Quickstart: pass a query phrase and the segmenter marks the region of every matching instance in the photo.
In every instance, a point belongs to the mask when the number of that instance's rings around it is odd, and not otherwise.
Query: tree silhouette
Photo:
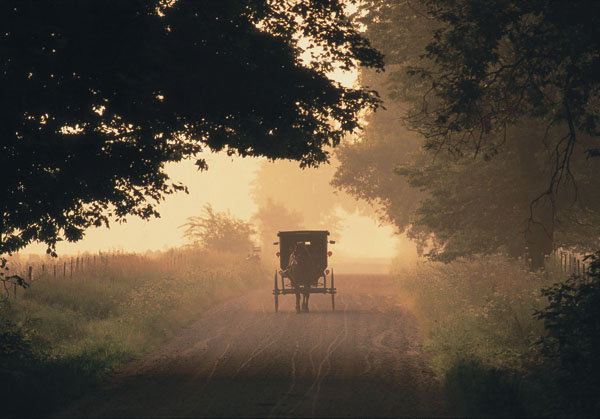
[[[57,240],[77,241],[89,226],[108,225],[109,219],[123,220],[128,214],[146,219],[158,215],[154,206],[167,195],[186,187],[171,182],[163,170],[166,163],[191,158],[204,149],[246,156],[296,159],[304,166],[316,165],[329,159],[324,147],[338,144],[342,136],[359,128],[358,113],[379,106],[376,94],[365,89],[344,88],[325,75],[337,66],[349,70],[360,64],[381,69],[382,58],[356,30],[338,1],[308,1],[224,0],[207,2],[142,0],[90,2],[72,1],[51,2],[0,1],[0,46],[2,66],[0,73],[0,166],[4,188],[0,202],[0,254],[15,252],[34,240],[47,243],[49,252],[54,253]],[[299,40],[309,40],[311,58],[303,62]],[[206,161],[196,160],[199,169],[206,169]]]
[[[278,241],[277,233],[280,231],[302,229],[303,217],[301,212],[291,209],[282,202],[267,198],[258,202],[259,207],[257,211],[253,216],[251,220],[257,228],[261,246],[262,259],[272,262],[276,261],[275,253],[276,249],[273,245],[273,242]]]
[[[598,154],[598,73],[590,70],[598,66],[598,4],[583,1],[565,2],[533,1],[529,2],[460,0],[456,1],[368,0],[362,4],[360,20],[368,27],[364,35],[385,54],[386,74],[362,71],[360,76],[380,91],[388,110],[370,116],[362,141],[336,149],[342,164],[335,177],[335,184],[359,198],[382,203],[385,218],[422,244],[430,244],[430,256],[446,261],[466,255],[504,251],[512,255],[527,255],[534,269],[543,266],[545,256],[557,246],[570,247],[583,251],[597,248],[600,213],[597,173],[600,160],[587,157]],[[420,134],[420,138],[400,128],[400,120]],[[425,147],[423,152],[415,153],[415,138]],[[392,175],[393,166],[402,177]]]
[[[195,246],[200,246],[206,249],[221,251],[229,251],[241,253],[251,250],[253,246],[253,242],[251,238],[255,231],[251,224],[235,217],[227,212],[215,212],[210,204],[206,204],[203,209],[202,215],[189,217],[187,222],[180,227],[185,227],[184,236]]]

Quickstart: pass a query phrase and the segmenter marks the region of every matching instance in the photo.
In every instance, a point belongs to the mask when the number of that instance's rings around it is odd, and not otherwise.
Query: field
[[[144,255],[116,253],[112,254],[84,255],[56,260],[12,260],[11,269],[27,278],[32,265],[30,287],[10,289],[1,307],[0,350],[2,354],[0,391],[4,413],[9,415],[30,416],[47,415],[79,395],[123,362],[137,358],[157,347],[208,308],[216,303],[241,294],[265,281],[268,277],[259,264],[247,261],[242,255],[187,249],[180,249]]]

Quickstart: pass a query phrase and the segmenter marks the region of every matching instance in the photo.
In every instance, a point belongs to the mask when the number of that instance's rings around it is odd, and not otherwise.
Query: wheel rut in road
[[[398,301],[391,277],[383,275],[336,275],[336,312],[331,312],[331,297],[313,294],[310,299],[311,313],[295,314],[295,296],[280,297],[278,314],[274,312],[273,298],[267,286],[213,308],[152,354],[123,366],[101,386],[83,397],[58,415],[68,417],[369,417],[444,416],[439,387],[426,364],[415,319]]]

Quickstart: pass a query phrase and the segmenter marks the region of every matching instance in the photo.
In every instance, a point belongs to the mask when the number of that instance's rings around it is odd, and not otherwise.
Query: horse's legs
[[[300,291],[298,287],[296,290],[296,309],[297,313],[299,313],[301,312],[300,307]]]
[[[304,288],[303,295],[303,302],[302,307],[304,312],[309,312],[308,305],[309,297],[310,295],[309,290],[310,288],[305,286]]]

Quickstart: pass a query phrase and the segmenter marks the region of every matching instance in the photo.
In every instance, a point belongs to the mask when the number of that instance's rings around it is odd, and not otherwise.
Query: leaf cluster
[[[279,2],[259,0],[205,2],[144,0],[95,2],[68,1],[33,3],[6,0],[0,3],[0,49],[2,53],[0,76],[0,172],[4,182],[0,207],[0,254],[13,252],[36,240],[47,243],[52,254],[58,240],[79,241],[88,227],[107,225],[112,218],[123,222],[129,214],[145,219],[158,216],[155,205],[167,195],[186,188],[171,181],[164,171],[165,164],[191,158],[204,149],[248,156],[294,159],[309,167],[329,159],[324,147],[338,144],[343,135],[359,128],[358,115],[366,109],[377,108],[379,101],[374,92],[359,88],[345,88],[329,79],[325,73],[338,63],[346,69],[361,65],[382,68],[381,55],[359,34],[338,1]],[[321,51],[307,64],[301,61],[300,36],[307,36]],[[196,160],[200,170],[207,167],[205,160]]]
[[[0,283],[2,284],[3,290],[2,294],[0,297],[0,302],[5,301],[9,298],[10,292],[9,286],[12,284],[23,288],[28,288],[30,284],[23,278],[17,274],[9,275],[8,260],[4,257],[0,257]]]
[[[436,64],[434,70],[420,66],[413,73],[429,81],[431,88],[423,103],[414,109],[412,121],[427,138],[426,146],[435,149],[442,148],[456,152],[493,153],[498,144],[493,141],[493,134],[526,118],[540,118],[551,124],[568,124],[570,141],[576,141],[579,132],[598,138],[600,114],[597,107],[599,88],[600,9],[598,3],[585,1],[561,2],[542,0],[524,2],[507,0],[481,3],[473,0],[430,0],[425,2],[429,15],[441,24],[426,47],[428,60]],[[590,146],[590,153],[597,148],[597,143]],[[563,158],[570,157],[568,150]]]

